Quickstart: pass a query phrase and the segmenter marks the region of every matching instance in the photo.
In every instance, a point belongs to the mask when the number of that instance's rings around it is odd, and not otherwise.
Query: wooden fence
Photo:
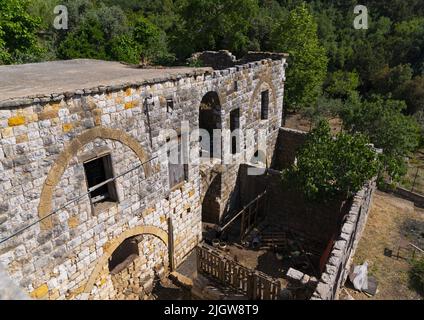
[[[230,288],[246,296],[252,300],[277,300],[281,289],[281,282],[258,271],[251,270],[239,264],[230,257],[217,250],[205,244],[202,244],[197,247],[197,264],[198,272],[211,277],[216,280],[222,285]]]

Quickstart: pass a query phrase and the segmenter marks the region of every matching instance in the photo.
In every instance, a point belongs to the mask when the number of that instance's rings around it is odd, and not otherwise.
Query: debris
[[[261,236],[258,235],[254,236],[254,237],[252,241],[252,248],[257,248],[259,247],[261,243],[260,237]]]
[[[378,283],[376,278],[369,275],[367,283],[367,288],[363,289],[363,292],[369,296],[375,296],[378,291],[377,289]]]
[[[349,278],[352,283],[353,284],[355,289],[359,291],[362,291],[368,287],[368,263],[367,261],[362,265],[356,266],[352,269],[354,271],[349,274]]]

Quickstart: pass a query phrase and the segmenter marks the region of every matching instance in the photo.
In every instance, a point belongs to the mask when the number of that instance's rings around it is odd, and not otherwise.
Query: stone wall
[[[274,160],[272,164],[272,168],[280,171],[289,167],[293,164],[298,150],[300,146],[302,146],[305,141],[307,133],[303,131],[287,128],[280,128],[279,133],[278,140],[276,148]]]
[[[240,185],[242,198],[242,203],[248,203],[265,190],[267,190],[267,200],[268,204],[267,219],[269,223],[303,235],[310,239],[315,240],[316,250],[323,252],[329,242],[339,229],[344,215],[348,212],[350,202],[342,203],[341,202],[324,204],[320,203],[311,203],[305,200],[302,195],[295,191],[288,190],[284,188],[281,180],[281,171],[269,170],[265,176],[247,176],[247,166],[243,166]]]
[[[312,297],[313,300],[329,300],[338,299],[341,287],[343,286],[349,274],[353,258],[367,221],[372,200],[376,185],[375,181],[372,181],[356,194],[349,212],[345,218],[337,238],[331,251],[325,270],[322,274],[316,289]]]
[[[57,92],[41,97],[26,97],[0,103],[0,235],[7,237],[22,227],[57,210],[55,214],[9,240],[0,246],[0,262],[5,265],[10,276],[35,299],[83,299],[116,298],[118,294],[107,270],[107,263],[114,250],[128,237],[146,234],[156,238],[178,266],[201,239],[201,180],[199,164],[189,164],[187,181],[173,188],[169,186],[166,136],[160,129],[178,129],[182,120],[188,121],[191,129],[198,128],[199,106],[202,98],[208,91],[218,92],[221,106],[222,127],[229,128],[230,111],[240,107],[240,126],[242,130],[263,128],[269,132],[269,143],[273,144],[281,122],[283,100],[285,58],[278,60],[267,59],[216,71],[193,72],[171,77],[164,73],[163,78],[110,86],[100,85],[94,88],[83,88],[70,92]],[[115,177],[132,168],[136,169],[116,179],[117,201],[93,208],[88,197],[83,164],[84,160],[106,152],[110,154]],[[220,199],[222,206],[218,215],[223,216],[231,207],[230,197],[236,187],[238,169],[243,156],[223,155],[237,158],[234,165],[224,169]],[[260,90],[270,90],[270,120],[260,120]],[[136,266],[151,270],[165,258],[153,255]],[[242,153],[254,154],[256,146],[243,144]],[[173,247],[170,248],[168,222],[171,218],[173,226]],[[174,102],[174,110],[168,110],[166,101],[171,97]],[[194,140],[189,149],[198,152],[199,145]],[[66,203],[82,195],[79,200],[63,208]]]

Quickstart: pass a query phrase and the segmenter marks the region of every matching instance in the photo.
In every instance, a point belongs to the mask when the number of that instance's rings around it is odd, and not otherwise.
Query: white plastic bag
[[[368,288],[368,262],[365,262],[363,265],[355,266],[353,272],[350,273],[349,277],[350,281],[353,283],[355,289],[359,291],[361,291]]]

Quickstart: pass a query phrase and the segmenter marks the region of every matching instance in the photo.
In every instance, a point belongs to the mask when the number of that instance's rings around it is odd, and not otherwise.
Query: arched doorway
[[[83,292],[88,295],[89,299],[121,299],[137,300],[142,299],[147,294],[151,293],[156,277],[162,278],[168,275],[169,257],[169,248],[168,235],[166,231],[154,226],[139,226],[134,228],[126,230],[116,238],[109,241],[103,246],[104,254],[97,261],[96,265],[84,287]]]
[[[213,133],[215,129],[222,129],[221,120],[221,106],[219,97],[217,93],[213,91],[210,91],[203,96],[199,109],[199,129],[206,130],[209,136],[209,139],[205,139],[204,137],[200,137],[200,156],[206,158],[206,157],[213,158],[221,158],[221,146],[216,144],[216,140],[214,141]]]

